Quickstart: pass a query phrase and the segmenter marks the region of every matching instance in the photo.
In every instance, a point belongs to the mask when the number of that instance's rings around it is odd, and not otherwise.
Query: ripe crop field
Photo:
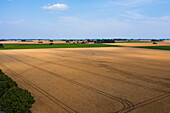
[[[69,48],[47,49],[37,49],[31,50],[27,49],[15,50],[0,50],[0,68],[14,80],[18,83],[19,87],[29,90],[35,99],[35,103],[31,109],[32,113],[74,113],[78,112],[83,113],[109,113],[113,112],[122,113],[128,112],[133,113],[168,113],[170,110],[170,51],[137,48],[121,47],[107,47],[103,48]]]

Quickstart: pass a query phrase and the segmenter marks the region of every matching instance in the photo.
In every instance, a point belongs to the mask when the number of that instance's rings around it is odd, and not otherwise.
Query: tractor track
[[[159,69],[155,69],[147,67],[142,66],[139,64],[150,64],[152,63],[142,62],[144,61],[140,62],[142,61],[138,62],[135,62],[135,66],[129,65],[133,67],[136,67],[141,68],[154,70],[164,72],[170,72],[170,71],[165,71],[164,69],[164,71]],[[127,58],[128,60],[131,59],[133,58],[122,57],[124,56],[119,56],[115,57],[116,55],[115,56],[114,54],[114,58],[118,58],[118,57],[122,59],[126,62]],[[84,60],[88,60],[87,59],[92,61],[96,61],[97,60],[92,60],[86,57],[87,58],[81,58],[73,56],[72,57],[72,58]],[[152,65],[164,67],[168,68],[167,67],[169,66],[158,65],[152,64]],[[51,55],[55,55],[63,57],[62,55],[57,54],[55,53],[56,54],[52,53],[53,54],[49,53]],[[121,64],[119,61],[119,63],[115,62],[114,61],[113,59],[110,63],[115,63],[113,64],[117,63],[115,64]],[[122,63],[122,65],[123,65],[130,66],[128,65],[124,63]],[[66,57],[69,58],[67,57],[71,58],[69,56],[64,56],[65,58]],[[111,60],[111,58],[108,59]]]
[[[124,74],[128,75],[128,77],[133,77],[133,78],[141,80],[146,82],[155,84],[156,83],[162,86],[164,86],[170,88],[170,84],[164,83],[160,81],[158,81],[150,80],[153,78],[160,80],[160,79],[168,81],[170,81],[170,79],[159,77],[154,76],[150,75],[142,74],[142,76],[137,76],[141,74],[132,74],[128,72],[126,72],[122,70],[121,70],[109,65],[109,66],[104,63],[103,65],[104,65],[103,67],[107,69],[114,70],[120,73],[122,73],[122,76],[124,76]],[[83,64],[82,63],[84,62],[74,61],[70,60],[61,58],[56,58],[58,59],[64,60],[65,62],[65,60],[71,62],[75,62]],[[88,62],[88,64],[96,66],[99,66],[94,64],[95,63]],[[97,60],[93,60],[89,59],[90,60],[94,62],[99,62],[99,63],[101,62]],[[116,64],[123,65],[129,66],[130,65],[125,64],[117,63]],[[115,64],[115,62],[110,62],[108,63],[113,63]],[[141,67],[137,66],[139,68],[143,68],[145,67]],[[83,60],[83,61],[88,59],[88,58],[84,59]],[[48,57],[50,58],[54,58],[56,57]],[[130,66],[132,67],[137,67],[135,66]],[[156,69],[150,69],[152,70],[156,70]],[[81,58],[77,58],[75,59],[79,59]],[[161,69],[162,72],[166,72],[164,71],[162,71]],[[160,71],[161,70],[157,70],[158,71]],[[61,55],[56,55],[59,56]],[[151,79],[147,79],[150,78],[151,78]],[[52,53],[51,55],[53,55]],[[168,70],[167,72],[169,72]]]
[[[120,110],[115,112],[115,113],[126,112],[133,110],[135,107],[133,103],[125,99],[123,99],[119,97],[114,96],[107,93],[94,88],[78,82],[68,78],[62,76],[52,72],[46,70],[34,65],[28,63],[14,57],[3,53],[5,55],[13,59],[15,59],[15,60],[30,66],[30,67],[35,68],[39,70],[43,71],[52,75],[56,77],[71,83],[84,88],[92,91],[96,93],[104,96],[111,99],[116,101],[122,104],[123,106],[124,107]]]
[[[89,62],[88,63],[84,62],[74,61],[63,58],[62,59],[63,55],[53,54],[49,54],[51,55],[55,55],[60,56],[60,58],[56,57],[58,58],[54,57],[49,56],[51,57],[49,58],[53,58],[60,59],[65,61],[74,62],[80,63],[83,64],[81,63],[88,64],[96,66],[99,66],[93,63]],[[170,79],[161,77],[158,77],[150,75],[142,74],[144,76],[148,76],[146,77],[159,79],[170,81]],[[82,58],[74,57],[72,58],[78,59],[82,59],[84,61],[86,60],[87,62],[87,59],[93,61],[93,62],[97,62],[102,63],[100,62],[104,62],[106,61],[92,60],[88,58],[84,59],[86,58]],[[137,68],[135,67],[139,68],[143,68],[150,69],[145,67],[141,66],[143,67],[139,66],[132,66],[130,65],[130,67],[134,67]],[[149,68],[152,70],[154,70],[164,72],[170,72],[170,71],[166,71],[155,69]],[[121,65],[125,65],[129,67],[129,65],[125,64],[123,64]],[[110,63],[114,63],[115,64],[115,63],[116,62],[108,62]],[[119,65],[122,63],[116,63],[116,64],[120,64]],[[32,53],[34,52],[30,52],[28,53]],[[117,68],[111,67],[115,69]],[[120,70],[118,69],[117,69],[118,71]],[[27,56],[29,55],[24,55]]]
[[[140,102],[134,105],[136,107],[133,109],[125,112],[127,113],[131,111],[145,106],[153,103],[165,98],[170,96],[170,93],[167,93],[163,94],[153,98]]]
[[[150,60],[149,60],[145,58],[145,62],[142,61],[144,60],[140,58],[142,57],[137,57],[139,60],[133,58],[135,57],[131,56],[126,57],[128,56],[126,56],[114,54],[114,57],[117,58],[122,58],[123,60],[127,60],[131,59],[129,60],[133,59],[134,62],[138,64],[147,64],[151,65],[149,64],[153,65],[167,68],[168,67],[169,69],[169,67],[164,65],[158,64],[152,63],[154,62],[158,61],[157,60],[153,60],[153,61],[151,64]],[[42,52],[44,53],[48,53],[49,54],[50,53],[51,55],[51,52]],[[73,53],[70,53],[70,51],[65,51],[68,53],[68,52],[71,54]],[[53,55],[59,55],[55,53],[56,54],[53,53]],[[74,58],[78,58],[79,57],[75,57],[75,55]],[[73,52],[76,54],[76,52],[72,51]],[[105,51],[101,51],[99,52],[103,52]],[[90,55],[88,56],[92,56],[94,55]],[[109,54],[108,51],[107,54]],[[63,56],[61,55],[60,55],[58,56]],[[150,63],[147,62],[148,60],[149,62]],[[112,55],[111,53],[110,56]],[[81,55],[80,53],[79,55]],[[83,54],[82,56],[84,56]],[[128,59],[128,57],[129,57],[129,58]],[[73,57],[73,56],[72,56],[72,57]]]
[[[52,64],[66,67],[71,68],[77,70],[85,71],[94,75],[95,76],[99,76],[104,78],[111,79],[123,82],[129,84],[136,85],[140,87],[142,87],[153,90],[162,92],[166,93],[170,93],[167,91],[163,90],[150,87],[141,85],[139,84],[134,83],[122,80],[107,76],[101,75],[103,74],[98,74],[93,72],[78,68],[66,65],[53,62],[45,60],[30,56],[21,54],[23,55],[23,56],[31,58],[37,60],[45,62]],[[123,76],[126,76],[123,74],[125,74],[131,77],[132,77],[136,76],[127,72],[125,72],[116,68],[111,68],[117,71],[118,72],[122,73]],[[163,84],[163,86],[168,86],[165,84]],[[143,78],[139,78],[142,79],[144,82],[144,79]],[[147,79],[146,79],[147,81],[149,80]]]
[[[70,113],[77,113],[77,111],[71,108],[65,104],[58,100],[58,99],[51,95],[47,92],[30,81],[26,79],[19,74],[14,71],[6,66],[4,64],[0,63],[1,66],[5,69],[9,71],[12,75],[17,77],[28,84],[30,86],[36,90],[50,100],[63,109],[67,112]]]

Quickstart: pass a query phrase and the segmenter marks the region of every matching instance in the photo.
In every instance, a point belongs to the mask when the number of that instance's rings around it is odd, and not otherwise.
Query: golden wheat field
[[[168,113],[170,110],[170,51],[160,50],[156,50],[122,47],[110,47],[106,48],[78,48],[70,49],[72,48],[62,49],[46,49],[12,50],[0,50],[0,68],[23,88],[28,89],[35,98],[36,102],[31,109],[32,113],[67,113],[65,112],[73,113],[77,112],[82,113],[124,113],[128,112],[133,113]]]

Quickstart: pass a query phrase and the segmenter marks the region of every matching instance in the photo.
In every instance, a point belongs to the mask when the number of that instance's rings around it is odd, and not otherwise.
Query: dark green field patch
[[[112,45],[98,44],[55,44],[51,45],[47,44],[3,44],[4,48],[0,48],[0,50],[11,49],[34,49],[49,48],[83,48],[98,47],[122,47],[117,45]]]
[[[137,46],[134,48],[142,48],[153,49],[166,50],[170,50],[170,46]]]

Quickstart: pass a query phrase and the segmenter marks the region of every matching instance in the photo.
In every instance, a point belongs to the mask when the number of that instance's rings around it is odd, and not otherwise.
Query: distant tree
[[[26,42],[26,40],[21,40],[21,42]]]
[[[159,41],[160,40],[154,39],[152,39],[151,42]]]
[[[102,40],[98,39],[97,38],[96,43],[101,43],[101,41]]]
[[[0,48],[4,48],[3,44],[0,44]]]
[[[49,45],[53,45],[53,43],[49,43]]]
[[[44,43],[42,41],[38,41],[38,43]]]
[[[69,43],[71,41],[67,40],[66,39],[66,43]]]
[[[89,42],[91,42],[91,40],[89,39],[86,40]]]
[[[155,42],[153,42],[153,44],[158,44]]]
[[[53,42],[53,40],[49,40],[49,42]]]
[[[97,43],[97,41],[94,41],[94,43]]]
[[[82,44],[85,44],[84,40],[83,42],[82,40]]]
[[[31,95],[27,90],[23,90],[23,89],[16,87],[14,87],[10,89],[0,98],[0,106],[1,104],[0,110],[5,112],[6,113],[29,113],[29,108],[33,107],[32,106],[33,103],[34,105],[35,101],[34,99]]]

